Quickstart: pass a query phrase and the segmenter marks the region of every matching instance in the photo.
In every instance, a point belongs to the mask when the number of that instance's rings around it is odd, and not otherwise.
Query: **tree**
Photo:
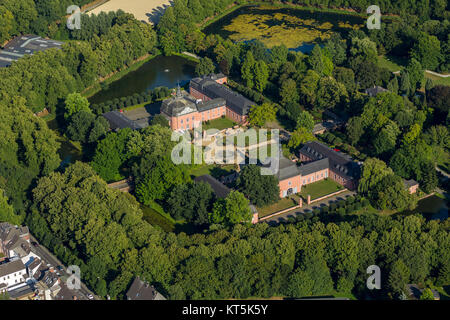
[[[13,14],[9,10],[2,6],[0,6],[0,43],[2,43],[11,38],[11,34],[13,31],[14,22],[14,18]]]
[[[402,92],[408,96],[415,92],[411,87],[411,81],[409,75],[407,71],[403,71],[402,73],[401,71],[400,88],[401,92]]]
[[[342,83],[337,82],[334,78],[330,77],[324,77],[319,80],[316,100],[315,109],[322,110],[330,108],[331,109],[335,107],[341,107],[345,105],[348,101],[348,93],[345,87]]]
[[[249,114],[248,116],[249,122],[252,126],[263,127],[267,122],[274,121],[276,118],[277,109],[275,105],[272,103],[264,103],[261,105],[255,105],[250,108]]]
[[[316,99],[317,95],[317,89],[320,77],[318,73],[313,70],[308,70],[304,78],[301,80],[300,85],[300,92],[302,100],[302,104],[303,103],[307,106],[313,107],[315,104]]]
[[[210,58],[206,57],[200,59],[195,68],[195,73],[199,76],[206,75],[212,73],[214,73],[215,69],[215,66],[213,62]]]
[[[282,83],[280,91],[281,103],[283,105],[288,105],[286,104],[291,103],[295,104],[298,103],[299,99],[296,83],[293,79],[287,79]]]
[[[410,86],[411,88],[414,92],[421,87],[423,79],[424,79],[424,71],[420,63],[416,59],[412,58],[406,68],[406,72],[408,73],[411,84]]]
[[[376,137],[374,141],[374,145],[376,154],[379,155],[394,150],[397,140],[398,135],[400,134],[400,130],[395,122],[389,121],[385,126],[379,133]]]
[[[79,141],[83,143],[91,143],[96,142],[100,138],[104,136],[109,128],[109,124],[107,120],[101,116],[97,117],[91,112],[84,111],[80,111],[73,114],[69,119],[69,123],[66,131],[69,138],[74,141]]]
[[[92,112],[91,111],[89,107],[89,101],[84,97],[80,94],[75,92],[68,95],[65,101],[65,110],[64,117],[65,119],[69,119],[73,114],[82,111],[88,112]]]
[[[245,81],[246,87],[251,88],[253,88],[254,84],[254,74],[253,70],[256,62],[251,51],[249,51],[251,50],[247,51],[245,59],[241,69],[241,76],[244,81]]]
[[[312,69],[320,75],[323,76],[331,76],[334,67],[331,58],[324,54],[322,50],[319,45],[315,45],[308,59],[308,61]]]
[[[255,165],[246,165],[236,181],[236,188],[241,192],[254,204],[259,207],[267,206],[279,200],[280,191],[277,179],[272,175],[261,175],[261,168]]]
[[[161,114],[156,114],[150,121],[150,125],[154,126],[156,125],[160,125],[161,127],[165,127],[169,128],[169,121]]]
[[[181,184],[174,187],[167,201],[169,208],[169,214],[177,220],[185,219],[187,221],[199,225],[203,225],[209,222],[209,213],[211,209],[213,197],[213,192],[209,184],[202,182],[195,182],[187,184]]]
[[[406,285],[408,284],[410,276],[410,272],[408,268],[402,260],[398,258],[393,264],[389,273],[388,282],[389,287],[392,292],[398,297],[402,292],[406,292]]]
[[[313,129],[315,124],[314,119],[314,118],[308,111],[304,110],[305,111],[301,111],[299,116],[297,120],[297,128],[304,128],[308,130],[306,131],[312,132]]]
[[[429,288],[425,288],[422,292],[420,298],[420,300],[434,300],[434,295],[431,289]]]
[[[244,222],[250,222],[251,218],[251,211],[249,207],[250,203],[241,192],[232,190],[229,194],[225,199],[224,211],[223,213],[225,221],[229,224],[234,224]]]
[[[8,203],[8,198],[4,195],[4,190],[0,189],[0,222],[8,222],[13,225],[21,225],[22,221],[23,221],[23,217],[15,214],[14,211],[13,207]]]
[[[98,142],[93,159],[91,164],[93,169],[107,182],[116,181],[123,179],[120,169],[125,162],[130,156],[126,149],[129,138],[130,140],[131,129],[123,129],[118,132],[109,132],[104,139]]]
[[[421,31],[417,41],[413,47],[410,52],[410,56],[418,61],[425,68],[431,70],[435,70],[439,64],[441,57],[441,53],[440,42],[438,38],[433,35],[429,35]]]
[[[370,198],[375,202],[378,208],[383,210],[388,209],[392,210],[401,211],[407,209],[413,210],[417,204],[417,201],[414,196],[409,193],[405,186],[402,178],[394,174],[390,174],[385,176],[381,181],[377,183],[373,189],[369,194]]]
[[[358,186],[358,191],[362,193],[367,195],[384,177],[388,175],[393,174],[392,168],[387,167],[386,163],[376,158],[370,158],[365,161],[363,165],[361,177]]]
[[[159,157],[152,154],[145,154],[141,159],[139,164],[133,168],[133,172],[136,182],[136,194],[140,202],[149,205],[155,200],[163,200],[176,185],[188,182],[190,180],[185,165],[175,165],[171,160],[170,156]]]
[[[346,126],[347,135],[349,138],[351,145],[353,146],[357,144],[364,132],[364,128],[361,117],[352,117],[348,122]]]
[[[294,131],[291,135],[291,137],[288,143],[288,147],[292,148],[296,148],[302,144],[307,143],[305,142],[316,140],[315,136],[309,131],[305,128],[304,127],[300,127]]]
[[[421,174],[418,178],[422,190],[427,193],[430,193],[437,187],[438,183],[438,178],[436,172],[435,165],[431,162],[426,162],[421,165]]]
[[[260,92],[264,92],[263,91],[267,85],[269,77],[269,72],[268,68],[266,64],[263,60],[258,60],[254,65],[254,81],[256,90]]]

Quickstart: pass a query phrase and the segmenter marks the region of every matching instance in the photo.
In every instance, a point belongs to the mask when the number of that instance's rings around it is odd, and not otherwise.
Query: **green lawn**
[[[162,215],[156,210],[153,208],[148,207],[143,205],[141,205],[141,209],[143,212],[143,219],[152,225],[156,225],[161,227],[164,231],[169,232],[173,232],[175,228],[175,224],[166,217]]]
[[[302,186],[302,191],[299,193],[305,201],[307,200],[307,196],[310,195],[312,200],[316,199],[323,196],[336,192],[345,188],[334,181],[330,179],[325,179],[318,182],[313,183],[305,186]]]
[[[231,173],[236,170],[235,169],[235,165],[231,164],[227,165],[223,165],[211,164],[209,165],[205,164],[194,168],[190,171],[190,175],[194,177],[196,177],[208,174],[216,178],[217,179],[224,175],[226,175]]]
[[[228,128],[232,127],[236,125],[236,123],[229,119],[225,117],[224,118],[220,118],[212,120],[209,121],[203,124],[203,130],[214,129],[222,130]]]
[[[384,68],[388,69],[389,71],[394,72],[402,70],[404,67],[402,61],[397,60],[390,57],[383,56],[379,56],[378,59],[378,66]]]
[[[260,218],[277,212],[288,208],[293,207],[297,204],[292,198],[287,197],[281,199],[277,202],[274,204],[260,208],[258,206],[257,210]]]

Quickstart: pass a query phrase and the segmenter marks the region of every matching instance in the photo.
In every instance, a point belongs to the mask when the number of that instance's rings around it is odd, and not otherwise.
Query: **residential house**
[[[136,277],[126,295],[128,300],[166,300],[166,298],[162,295],[155,289],[153,285],[149,285],[149,283],[141,280],[138,275],[138,277]]]
[[[190,82],[189,90],[191,96],[204,102],[211,100],[220,98],[225,100],[225,116],[238,123],[245,123],[247,119],[247,116],[251,106],[255,105],[255,102],[251,101],[240,94],[232,90],[225,85],[227,82],[227,77],[222,74],[211,74],[206,76],[194,78]],[[205,118],[204,121],[209,120]]]
[[[0,261],[7,259],[12,260],[21,259],[24,264],[27,265],[32,262],[34,258],[39,258],[31,249],[30,240],[30,236],[28,227],[24,226],[14,226],[6,222],[0,224],[0,251],[2,258],[0,258]]]
[[[226,115],[226,101],[221,98],[217,98],[205,101],[196,98],[186,92],[182,91],[179,86],[175,96],[165,100],[162,103],[160,111],[162,115],[166,117],[172,130],[176,131],[179,130],[190,130],[199,127],[202,122],[219,118]]]
[[[325,159],[328,159],[328,171],[327,176],[338,183],[351,190],[356,189],[361,167],[347,155],[340,152],[336,151],[321,143],[316,141],[311,141],[304,144],[304,146],[300,149],[299,154],[300,161],[304,163],[310,163]],[[322,178],[322,172],[325,176],[325,171],[322,171],[319,176],[316,174],[306,178],[302,178],[302,185],[314,182]],[[322,165],[316,170],[323,170]]]
[[[378,95],[378,94],[383,92],[387,92],[388,90],[382,87],[378,86],[373,86],[373,87],[366,89],[365,92],[367,94],[371,97],[374,97]]]
[[[0,292],[8,291],[26,285],[26,280],[28,276],[26,268],[22,261],[20,259],[12,261],[0,263]]]
[[[412,179],[408,180],[404,180],[404,184],[405,186],[408,190],[410,194],[412,194],[416,193],[419,187],[419,183]]]

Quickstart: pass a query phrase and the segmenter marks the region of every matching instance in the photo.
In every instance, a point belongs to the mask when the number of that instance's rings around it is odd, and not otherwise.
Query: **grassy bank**
[[[102,90],[102,84],[107,85],[111,83],[120,79],[127,74],[140,68],[144,64],[160,55],[158,54],[156,55],[150,55],[147,57],[142,59],[138,59],[128,66],[125,66],[120,70],[116,72],[112,75],[103,80],[98,82],[89,88],[85,89],[81,94],[87,98],[88,98],[94,95]]]
[[[309,194],[312,200],[319,198],[338,191],[343,189],[343,187],[331,179],[325,179],[320,181],[312,183],[308,185],[303,186],[300,194],[305,201],[306,201]]]

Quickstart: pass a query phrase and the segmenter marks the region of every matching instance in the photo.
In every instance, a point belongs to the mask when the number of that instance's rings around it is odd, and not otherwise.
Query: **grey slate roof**
[[[188,112],[193,112],[197,110],[195,101],[196,101],[194,97],[185,94],[181,96],[175,96],[167,99],[163,101],[161,107],[160,111],[165,114],[169,116],[177,116],[181,114],[187,114],[186,110],[190,109],[192,110]]]
[[[136,277],[127,293],[126,294],[128,300],[167,300],[153,287],[155,286],[150,285],[146,282],[142,281],[139,277]]]
[[[382,87],[378,86],[374,86],[374,87],[369,88],[365,90],[365,93],[372,97],[373,97],[383,92],[387,92],[388,90]]]
[[[209,184],[218,198],[226,198],[231,191],[231,189],[226,186],[222,183],[210,175],[206,174],[208,175],[205,175],[199,176],[194,179],[195,182],[205,182]]]
[[[128,118],[123,114],[116,110],[115,111],[111,111],[103,114],[102,116],[108,121],[112,130],[124,129],[125,128],[130,128],[133,130],[143,129],[141,128],[145,127],[141,124]]]
[[[61,48],[64,42],[46,39],[41,38],[40,36],[34,35],[23,35],[15,38],[9,42],[4,46],[4,50],[0,50],[0,67],[6,67],[12,64],[13,61],[16,61],[25,55],[29,55],[37,52],[46,50],[52,48]]]
[[[278,180],[283,180],[296,176],[298,176],[300,173],[297,167],[296,163],[295,163],[284,157],[281,157],[279,161],[279,169],[277,175]]]
[[[329,169],[343,177],[349,179],[356,178],[359,173],[359,167],[349,156],[339,152],[334,151],[327,146],[319,142],[315,141],[311,141],[306,143],[305,143],[299,152],[304,155],[310,158],[314,161],[320,160],[325,158],[329,158]]]
[[[406,187],[410,188],[410,187],[418,185],[418,182],[412,179],[408,180],[404,180],[404,183]]]
[[[311,162],[301,165],[298,169],[302,176],[304,176],[329,168],[329,161],[328,157],[323,159]]]
[[[203,93],[212,99],[218,98],[222,98],[226,101],[226,105],[235,112],[241,115],[247,115],[251,106],[256,103],[246,98],[240,94],[235,92],[229,88],[224,85],[218,83],[211,78],[211,76],[206,76],[204,77],[191,79],[190,86],[198,91]]]
[[[198,111],[201,112],[217,108],[218,107],[224,106],[226,105],[226,101],[222,98],[217,98],[203,102],[198,103],[197,106]]]
[[[1,264],[0,265],[0,277],[14,273],[19,271],[26,270],[26,268],[22,261],[19,259],[13,261]]]

